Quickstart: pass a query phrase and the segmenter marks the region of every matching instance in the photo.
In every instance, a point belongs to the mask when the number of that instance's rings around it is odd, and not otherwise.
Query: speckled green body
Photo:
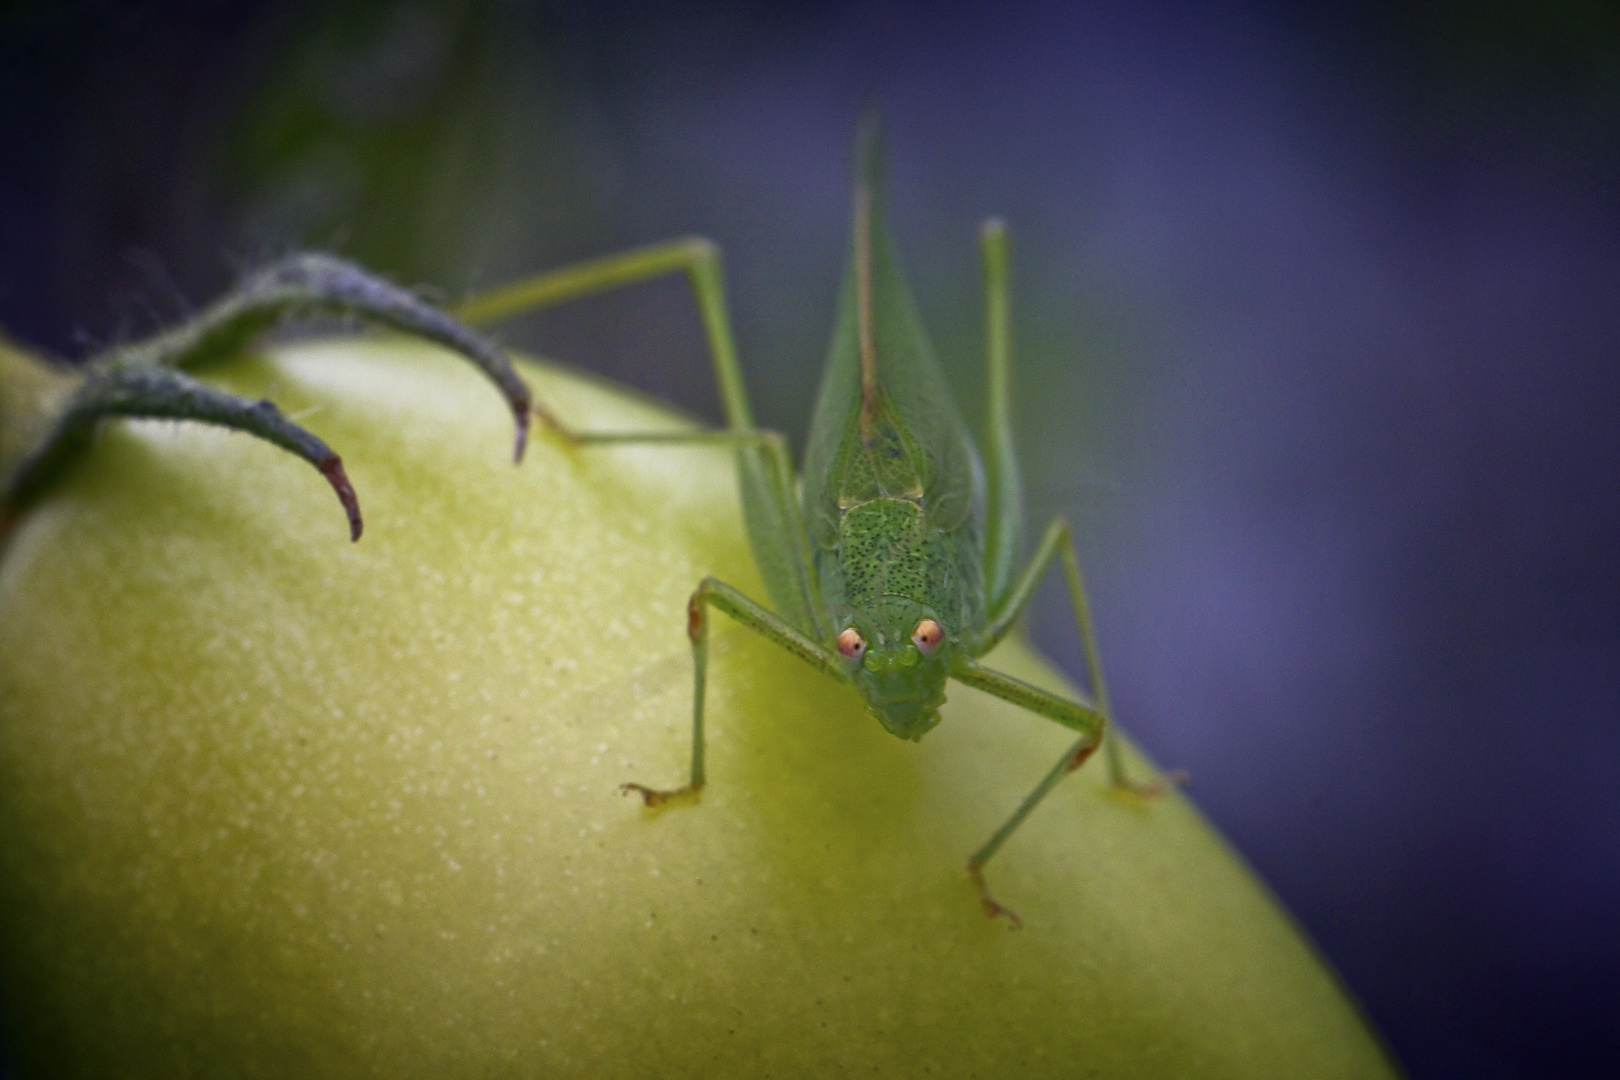
[[[825,607],[834,626],[855,628],[869,644],[856,671],[856,683],[876,716],[895,734],[915,740],[937,723],[952,651],[962,640],[961,634],[979,626],[983,604],[978,543],[971,519],[948,531],[933,526],[922,500],[884,497],[861,502],[843,512],[836,546],[817,552],[817,565]],[[923,619],[935,619],[946,631],[945,643],[926,657],[910,639]]]
[[[830,599],[828,611],[845,615],[873,608],[886,598],[903,597],[927,608],[951,635],[976,624],[982,617],[982,578],[975,523],[968,521],[947,532],[932,525],[921,500],[879,498],[856,504],[843,513],[837,545],[819,558],[823,595]]]
[[[811,542],[813,624],[798,627],[831,648],[838,633],[853,626],[867,643],[864,654],[850,665],[849,676],[888,731],[916,740],[936,724],[954,654],[976,656],[987,609],[980,520],[984,512],[983,467],[935,360],[881,218],[880,148],[867,145],[857,183],[854,238],[840,308],[811,430],[801,487],[804,521]],[[941,646],[925,656],[911,640],[924,618],[936,620],[947,635]],[[793,610],[780,594],[794,592],[794,581],[768,581],[780,611]],[[756,549],[778,540],[750,532]]]

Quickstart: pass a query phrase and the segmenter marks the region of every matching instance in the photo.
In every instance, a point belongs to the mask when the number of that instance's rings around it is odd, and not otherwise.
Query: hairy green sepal
[[[347,513],[352,540],[359,540],[363,526],[358,501],[339,457],[325,442],[287,417],[268,399],[251,400],[209,387],[184,373],[236,354],[257,336],[287,319],[325,314],[360,320],[439,343],[461,354],[497,386],[510,405],[517,426],[514,460],[523,459],[531,398],[502,351],[486,338],[412,294],[334,255],[297,253],[253,272],[234,291],[194,317],[153,338],[116,348],[76,369],[31,358],[19,348],[0,340],[6,401],[0,405],[0,527],[56,482],[64,467],[87,447],[103,419],[125,417],[197,421],[254,435],[313,464],[330,483]]]

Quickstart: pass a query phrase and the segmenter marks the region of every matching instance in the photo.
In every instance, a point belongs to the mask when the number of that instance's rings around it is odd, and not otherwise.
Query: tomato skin
[[[428,346],[392,340],[304,342],[209,373],[229,389],[273,396],[341,451],[367,515],[365,540],[350,546],[341,513],[317,474],[247,438],[188,425],[112,424],[95,449],[20,523],[0,561],[0,967],[10,1051],[19,1076],[825,1076],[841,1070],[935,1076],[1391,1076],[1391,1066],[1340,988],[1263,889],[1178,794],[1144,806],[1111,796],[1094,768],[1060,787],[989,869],[994,888],[1027,922],[1018,934],[983,916],[961,865],[1067,745],[1062,729],[957,686],[942,725],[919,745],[888,737],[849,692],[718,617],[710,679],[710,782],[700,805],[652,813],[616,793],[620,782],[680,783],[689,751],[691,656],[683,628],[687,593],[707,573],[763,597],[741,534],[729,456],[724,450],[566,449],[540,438],[520,468],[507,460],[510,417],[478,376]],[[524,374],[558,414],[587,429],[679,422],[638,400],[547,368]],[[1012,643],[994,661],[1017,676],[1060,685],[1039,659]]]

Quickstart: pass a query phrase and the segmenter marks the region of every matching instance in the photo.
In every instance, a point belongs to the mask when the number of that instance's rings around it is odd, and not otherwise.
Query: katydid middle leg
[[[1062,555],[1066,583],[1087,667],[1087,677],[1096,708],[1111,729],[1114,725],[1085,589],[1069,523],[1061,517],[1052,521],[1024,572],[1011,588],[999,608],[993,610],[984,635],[974,646],[981,655],[1002,639],[1016,623],[1026,607],[1045,571],[1055,557]],[[1116,788],[1146,797],[1152,797],[1163,793],[1166,784],[1160,781],[1134,782],[1127,776],[1117,735],[1104,735],[1104,750],[1111,782]]]
[[[992,218],[980,228],[986,291],[987,418],[986,431],[987,516],[983,554],[983,575],[989,607],[989,624],[968,646],[973,656],[983,655],[1008,633],[1024,610],[1046,568],[1060,551],[1063,556],[1066,581],[1084,652],[1094,704],[1075,703],[970,663],[952,672],[954,677],[1079,731],[1080,736],[988,841],[970,856],[967,869],[978,890],[986,913],[1021,925],[1016,915],[993,899],[984,880],[983,867],[1040,802],[1065,776],[1081,767],[1100,746],[1104,747],[1113,786],[1148,796],[1162,791],[1162,784],[1134,784],[1126,778],[1118,737],[1110,738],[1111,714],[1084,586],[1068,522],[1054,519],[1022,575],[1012,573],[1022,539],[1023,515],[1021,480],[1016,457],[1011,415],[1011,365],[1007,236],[1003,223]]]
[[[1005,225],[995,218],[981,225],[981,245],[985,271],[987,384],[986,452],[987,506],[983,569],[991,621],[974,651],[980,656],[1006,634],[1023,611],[1047,565],[1060,549],[1063,554],[1068,588],[1083,647],[1091,690],[1101,714],[1113,723],[1085,591],[1069,525],[1062,518],[1053,521],[1021,578],[1014,578],[1013,570],[1022,538],[1023,516],[1021,481],[1012,432],[1009,259]],[[1117,738],[1105,738],[1110,777],[1116,787],[1147,795],[1159,793],[1161,784],[1136,785],[1127,780]]]
[[[976,652],[987,651],[1008,633],[1022,613],[1047,566],[1061,551],[1065,576],[1087,663],[1093,701],[1089,706],[1052,695],[975,665],[969,670],[976,678],[952,671],[954,677],[1077,730],[1082,734],[986,843],[970,857],[967,870],[979,890],[986,914],[1007,917],[1014,927],[1021,925],[1018,917],[993,899],[983,879],[983,867],[1028,815],[1065,776],[1081,767],[1100,746],[1108,762],[1110,782],[1116,789],[1154,798],[1165,790],[1162,782],[1137,783],[1126,777],[1118,737],[1110,732],[1112,720],[1085,591],[1069,524],[1059,517],[1051,523],[1027,569],[1010,589],[1000,609],[994,612],[984,635],[975,645]]]
[[[983,878],[983,867],[1037,805],[1070,773],[1079,769],[1100,746],[1108,759],[1110,781],[1115,788],[1146,797],[1158,796],[1165,789],[1161,782],[1137,783],[1127,779],[1117,736],[1110,737],[1111,716],[1082,578],[1068,523],[1059,517],[1052,522],[1025,571],[1013,584],[998,610],[994,610],[983,636],[972,643],[972,651],[979,656],[988,651],[1011,630],[1022,613],[1047,567],[1059,552],[1063,554],[1066,581],[1086,657],[1093,702],[1076,702],[1041,690],[976,664],[966,664],[951,673],[957,680],[989,692],[1080,732],[1080,738],[1068,749],[987,842],[970,857],[966,870],[978,889],[987,915],[1006,917],[1014,927],[1021,925],[1018,916],[993,899]]]

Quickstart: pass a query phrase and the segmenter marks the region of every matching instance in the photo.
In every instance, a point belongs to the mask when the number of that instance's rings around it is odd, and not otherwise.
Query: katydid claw
[[[621,784],[619,788],[620,794],[624,795],[635,792],[641,795],[645,806],[649,808],[659,808],[677,801],[696,801],[701,794],[702,784],[700,783],[669,791],[653,789],[634,782]]]
[[[527,405],[522,425],[526,432],[530,416],[539,423],[543,433],[556,439],[566,448],[571,450],[577,447],[580,441],[577,435],[563,424],[547,407],[538,401],[532,401]]]
[[[655,806],[663,801],[663,793],[635,783],[622,783],[618,789],[621,796],[635,792],[641,795],[645,804],[650,807]]]
[[[1013,911],[1003,906],[991,896],[985,883],[981,866],[970,864],[966,870],[979,892],[982,909],[987,918],[1004,918],[1008,921],[1010,930],[1022,929],[1023,924],[1021,918]]]
[[[1190,782],[1190,775],[1186,769],[1175,769],[1166,774],[1160,779],[1148,781],[1132,781],[1122,777],[1111,782],[1117,791],[1146,800],[1160,798],[1170,791],[1187,786]]]
[[[671,793],[649,788],[636,783],[625,783],[620,785],[619,791],[622,796],[634,792],[638,793],[642,798],[646,807],[653,808],[661,806],[668,800]]]

